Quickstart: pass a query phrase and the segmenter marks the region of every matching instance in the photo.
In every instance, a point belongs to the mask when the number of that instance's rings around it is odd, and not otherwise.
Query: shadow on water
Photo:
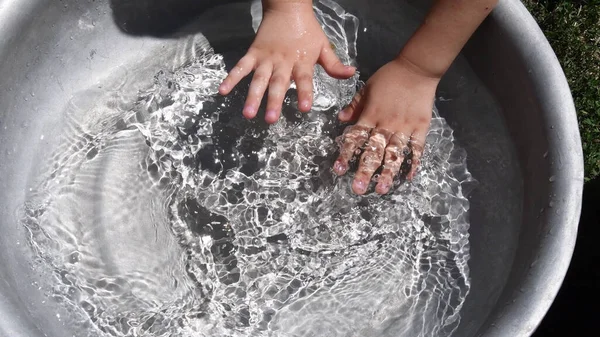
[[[117,27],[125,34],[135,36],[145,36],[168,39],[173,38],[179,38],[200,33],[206,38],[215,52],[224,54],[226,69],[231,69],[243,54],[235,55],[225,55],[233,50],[239,50],[244,53],[250,45],[255,35],[252,25],[252,18],[250,14],[251,2],[246,0],[133,0],[128,1],[110,0],[113,19]]]
[[[182,29],[206,12],[217,7],[236,3],[246,7],[250,6],[249,1],[239,0],[171,0],[167,1],[161,0],[132,0],[126,1],[114,0],[110,0],[111,7],[114,20],[118,28],[123,32],[130,35],[141,36],[168,37],[180,33]],[[216,20],[210,20],[210,24],[215,24]],[[195,32],[202,32],[198,30]]]

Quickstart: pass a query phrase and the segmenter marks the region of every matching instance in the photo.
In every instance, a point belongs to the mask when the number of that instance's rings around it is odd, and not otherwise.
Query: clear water
[[[439,115],[433,118],[420,174],[410,183],[399,180],[390,196],[355,196],[350,189],[352,174],[339,178],[330,170],[338,149],[335,140],[343,129],[334,114],[351,99],[359,84],[356,77],[345,81],[332,80],[317,66],[315,81],[315,110],[309,114],[297,113],[292,89],[281,122],[269,127],[260,118],[249,122],[240,116],[245,95],[242,87],[226,98],[217,94],[218,85],[226,73],[222,55],[217,54],[198,36],[189,60],[174,70],[156,70],[152,84],[128,96],[127,82],[84,92],[71,100],[59,143],[41,170],[24,209],[23,220],[40,271],[51,272],[44,285],[50,299],[72,311],[72,318],[58,317],[82,328],[80,336],[450,336],[460,322],[460,310],[469,291],[468,192],[474,182],[466,167],[466,153],[455,143],[451,128]],[[357,19],[329,1],[320,2],[317,13],[339,56],[349,63],[354,61]]]

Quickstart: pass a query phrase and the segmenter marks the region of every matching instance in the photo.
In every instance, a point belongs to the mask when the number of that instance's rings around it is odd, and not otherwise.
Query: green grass
[[[600,176],[600,0],[522,0],[526,6],[535,18],[551,44],[566,74],[575,102],[583,146],[586,181]]]

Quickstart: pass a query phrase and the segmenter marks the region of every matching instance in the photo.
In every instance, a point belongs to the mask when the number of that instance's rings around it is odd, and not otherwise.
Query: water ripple
[[[352,174],[339,178],[330,169],[337,151],[335,139],[344,126],[337,124],[335,113],[351,99],[359,84],[356,76],[346,81],[332,80],[317,66],[315,74],[316,106],[310,115],[296,112],[293,87],[285,105],[282,122],[270,127],[260,120],[246,121],[240,116],[245,94],[241,88],[226,98],[217,95],[217,86],[226,74],[222,55],[215,54],[205,42],[184,45],[190,57],[178,67],[156,71],[151,84],[138,90],[127,89],[128,80],[113,90],[91,90],[71,100],[61,140],[41,174],[24,210],[23,223],[30,235],[30,243],[39,258],[39,267],[51,270],[54,276],[48,283],[50,296],[73,309],[76,323],[85,327],[91,336],[450,336],[460,322],[460,310],[469,290],[468,193],[474,182],[466,167],[466,153],[456,144],[450,126],[436,114],[431,125],[420,173],[413,182],[397,181],[392,193],[386,196],[355,196],[350,189]],[[317,5],[317,15],[344,62],[354,62],[358,20],[328,0]]]

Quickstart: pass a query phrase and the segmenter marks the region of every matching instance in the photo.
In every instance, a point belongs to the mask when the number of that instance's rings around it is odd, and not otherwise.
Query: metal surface
[[[500,4],[471,40],[439,86],[437,106],[453,127],[458,140],[467,151],[469,169],[480,183],[471,196],[470,263],[472,287],[462,312],[462,321],[456,336],[528,336],[534,331],[556,295],[568,267],[576,238],[583,182],[583,164],[575,111],[568,86],[555,55],[534,21],[518,0],[501,0]],[[106,1],[0,0],[0,191],[0,337],[71,336],[71,328],[56,318],[61,311],[46,301],[34,281],[39,277],[30,267],[31,254],[25,243],[24,232],[18,223],[17,214],[25,198],[27,186],[44,151],[52,146],[66,103],[81,90],[102,84],[104,79],[120,71],[144,72],[143,64],[168,63],[177,58],[177,52],[169,49],[176,37],[186,39],[189,34],[201,32],[219,52],[250,41],[252,32],[248,3],[239,2],[208,9],[215,1],[164,1],[156,0]],[[414,0],[400,1],[365,1],[349,0],[337,2],[359,18],[358,54],[361,73],[366,77],[396,54],[423,16],[428,2]]]

